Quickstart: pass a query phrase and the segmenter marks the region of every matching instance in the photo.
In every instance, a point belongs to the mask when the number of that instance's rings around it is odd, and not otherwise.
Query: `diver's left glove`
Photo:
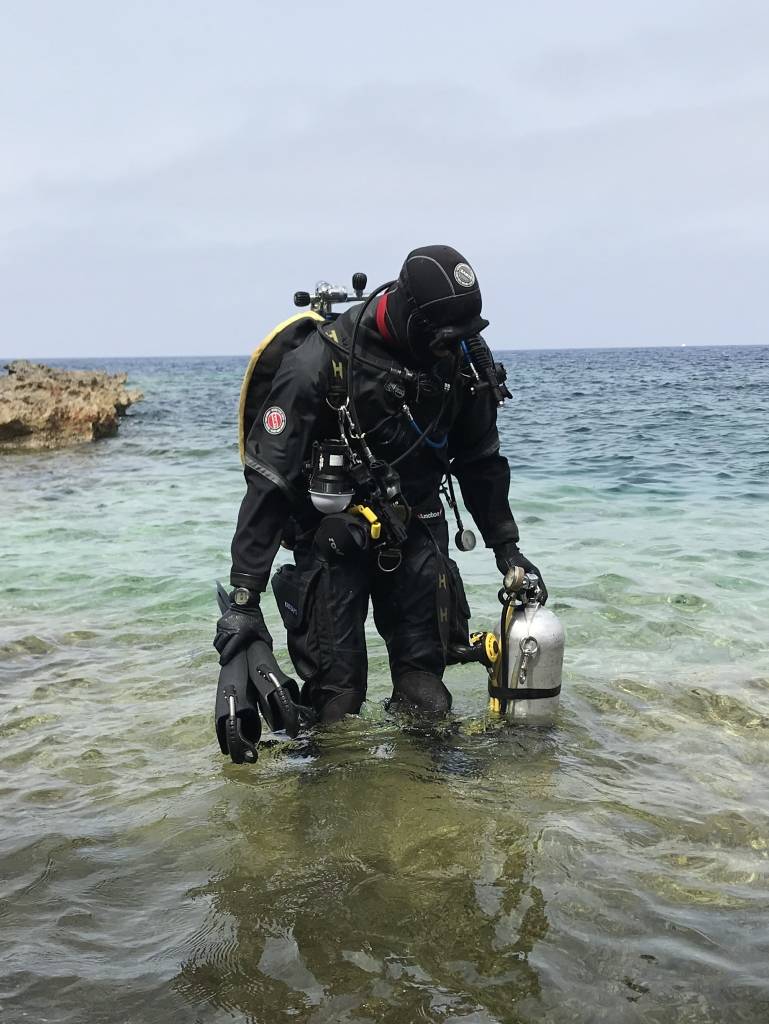
[[[539,601],[543,606],[546,602],[549,595],[540,571],[529,559],[520,552],[516,543],[511,541],[494,546],[494,552],[498,569],[504,576],[511,568],[521,567],[528,573],[533,573],[538,577],[541,592]]]
[[[238,652],[247,648],[256,640],[264,641],[272,650],[272,639],[266,626],[259,604],[258,595],[254,595],[247,605],[236,604],[232,597],[229,606],[217,622],[216,633],[213,644],[220,656],[219,661],[221,665],[227,664]]]

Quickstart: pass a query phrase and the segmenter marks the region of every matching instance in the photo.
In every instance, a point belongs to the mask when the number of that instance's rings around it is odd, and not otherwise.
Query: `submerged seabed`
[[[0,834],[0,1021],[15,1022],[398,1022],[751,1022],[769,1019],[769,508],[769,348],[689,349],[510,353],[506,358],[517,397],[501,417],[525,551],[542,566],[568,636],[565,688],[558,728],[541,734],[509,729],[486,719],[483,679],[470,669],[450,671],[456,714],[452,728],[427,736],[400,727],[381,708],[389,689],[381,644],[373,636],[370,699],[364,716],[311,738],[264,748],[257,768],[234,767],[221,757],[213,737],[215,576],[227,578],[229,542],[242,487],[233,428],[242,359],[120,361],[147,398],[132,410],[117,439],[56,454],[5,457],[0,463],[3,587],[0,596],[0,779],[3,813]],[[477,625],[494,624],[497,577],[488,551],[460,557]],[[266,615],[283,643],[271,601]]]

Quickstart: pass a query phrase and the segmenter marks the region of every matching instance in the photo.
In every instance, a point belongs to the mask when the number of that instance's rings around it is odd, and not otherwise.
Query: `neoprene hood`
[[[415,248],[405,260],[396,283],[387,293],[384,309],[384,324],[390,335],[404,346],[421,362],[440,354],[448,343],[477,335],[489,325],[481,316],[482,298],[476,275],[468,261],[454,248],[442,244]]]

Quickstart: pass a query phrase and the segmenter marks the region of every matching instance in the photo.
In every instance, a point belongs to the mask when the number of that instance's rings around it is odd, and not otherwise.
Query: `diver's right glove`
[[[220,656],[219,661],[221,665],[227,664],[238,652],[247,648],[256,640],[261,640],[272,650],[272,639],[266,626],[259,604],[258,595],[254,595],[246,605],[237,604],[231,597],[229,606],[217,622],[216,633],[213,644]]]
[[[511,568],[521,567],[528,573],[532,573],[538,576],[541,593],[540,602],[544,606],[548,597],[548,592],[540,571],[529,559],[520,552],[516,543],[511,541],[494,546],[494,551],[497,567],[504,577]]]

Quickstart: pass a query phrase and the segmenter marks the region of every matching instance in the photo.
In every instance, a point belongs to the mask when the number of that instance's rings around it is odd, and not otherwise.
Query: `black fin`
[[[225,665],[221,667],[216,696],[215,717],[217,737],[223,754],[229,754],[234,763],[255,762],[258,756],[257,747],[262,732],[257,693],[250,680],[245,652],[240,652]]]
[[[260,641],[256,641],[249,646],[247,653],[247,661],[249,674],[258,695],[259,707],[271,730],[276,731],[284,730],[292,738],[299,734],[300,724],[299,709],[299,689],[295,680],[283,673],[268,645]]]
[[[234,763],[255,762],[258,756],[258,745],[262,729],[257,693],[250,679],[246,652],[241,651],[220,669],[215,706],[215,721],[217,737],[222,753],[230,756]],[[217,582],[217,600],[221,613],[229,607],[229,596],[221,584]]]

